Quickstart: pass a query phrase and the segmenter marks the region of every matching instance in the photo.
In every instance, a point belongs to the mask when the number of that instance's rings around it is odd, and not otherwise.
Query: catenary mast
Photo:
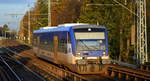
[[[146,0],[136,0],[137,2],[137,17],[138,15],[137,20],[137,55],[138,63],[143,64],[146,62],[148,62],[147,46],[147,32],[146,17]]]

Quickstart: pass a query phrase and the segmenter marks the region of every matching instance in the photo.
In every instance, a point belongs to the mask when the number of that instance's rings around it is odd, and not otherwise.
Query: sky
[[[36,1],[37,0],[0,0],[0,26],[3,26],[4,24],[8,24],[9,28],[14,30],[18,30],[19,28],[20,19],[21,20],[23,16],[28,10],[33,8]],[[18,15],[13,15],[16,14]]]

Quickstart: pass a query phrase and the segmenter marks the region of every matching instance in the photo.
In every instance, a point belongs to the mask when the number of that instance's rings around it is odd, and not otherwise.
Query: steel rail
[[[15,76],[19,81],[22,81],[20,78],[13,70],[9,65],[3,58],[1,55],[0,58],[3,62],[10,70]]]
[[[52,69],[48,68],[46,69],[49,70],[53,75],[54,76],[58,76],[56,77],[63,80],[64,76],[67,76],[65,77],[70,76],[75,76],[73,78],[76,80],[74,81],[78,81],[75,79],[79,79],[81,81],[90,81],[81,76],[72,72],[64,70],[64,69],[57,67],[51,64],[51,67],[54,68]],[[20,55],[16,53],[16,50],[15,52],[8,48],[5,48],[9,51],[10,51],[18,56],[23,57],[21,56]],[[55,69],[56,72],[54,72],[54,70],[52,70]],[[39,64],[35,64],[33,65],[37,65]],[[60,70],[61,74],[59,72]],[[28,53],[23,53],[26,54]],[[46,67],[41,67],[44,68]],[[14,47],[13,49],[15,49]],[[66,79],[68,79],[67,77]],[[18,49],[17,48],[17,50],[18,50]],[[20,50],[21,50],[21,49],[20,48]],[[56,71],[56,70],[57,70],[58,71]],[[58,74],[57,75],[57,73],[58,73]]]
[[[37,72],[38,74],[39,72],[36,71],[40,70],[39,69],[38,70],[36,66],[41,66],[38,68],[43,69],[44,67],[44,69],[42,72],[41,70],[40,73],[41,75],[41,71],[42,73],[44,72],[48,72],[49,75],[56,76],[56,78],[63,80],[76,81],[90,81],[90,77],[89,79],[87,78],[84,77],[86,76],[82,76],[77,74],[70,71],[65,70],[61,68],[51,64],[48,66],[43,64],[43,66],[40,65],[38,61],[37,64],[35,61],[34,64],[31,65],[36,67],[34,69],[32,66],[31,70],[32,69]],[[22,50],[27,49],[24,47],[22,47],[18,48],[20,47],[16,48],[8,48],[8,49],[15,51],[15,53],[20,52]],[[22,53],[24,54],[28,54],[28,55],[33,57],[34,56],[28,53]],[[18,47],[16,46],[20,44],[16,44],[15,46]],[[23,57],[21,56],[17,54],[18,56]],[[50,78],[49,76],[48,78]]]
[[[150,76],[149,72],[144,71],[140,70],[137,70],[129,68],[119,67],[114,65],[110,65],[107,70],[108,71],[116,72],[124,74],[135,77],[140,78],[146,80],[150,81],[148,80],[150,80]]]
[[[11,81],[11,77],[9,75],[6,71],[5,69],[7,68],[1,67],[4,69],[1,69],[0,74],[1,79],[0,77],[0,79],[3,81]],[[4,65],[2,64],[0,64],[0,65]]]
[[[91,81],[89,80],[84,77],[69,71],[65,70],[54,65],[50,64],[49,68],[48,66],[47,68],[45,64],[45,66],[41,66],[40,68],[45,68],[45,70],[52,74],[52,75],[57,77],[58,78],[62,80],[73,81]],[[36,66],[39,66],[39,63],[35,63],[32,65]]]
[[[34,72],[29,68],[21,62],[9,54],[8,53],[7,51],[7,55],[11,57],[18,63],[22,65],[28,70],[35,75],[41,79],[41,80],[46,81],[45,79],[40,76],[36,73]],[[7,50],[17,55],[17,56],[21,56],[19,55],[15,52],[7,48],[4,48]]]

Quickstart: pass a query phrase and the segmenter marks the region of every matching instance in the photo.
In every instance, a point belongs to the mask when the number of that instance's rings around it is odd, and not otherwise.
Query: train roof
[[[72,23],[70,24],[61,24],[57,26],[59,27],[43,27],[38,30],[36,30],[32,33],[39,33],[50,32],[63,31],[69,31],[71,27],[72,28],[75,29],[88,28],[99,28],[106,29],[106,27],[98,25],[91,24],[87,24],[79,23],[81,24],[77,23]]]
[[[41,27],[40,30],[43,29],[47,29],[58,28],[56,27],[52,26],[54,27]]]
[[[42,29],[36,30],[32,33],[40,33],[49,32],[62,31],[69,31],[71,27],[65,27],[67,28],[62,27],[58,27],[56,28],[52,28]]]
[[[80,26],[84,25],[88,25],[90,24],[82,23],[65,23],[67,24],[61,24],[57,26],[59,27],[63,27],[61,26],[65,27],[72,26],[77,26],[82,25]]]

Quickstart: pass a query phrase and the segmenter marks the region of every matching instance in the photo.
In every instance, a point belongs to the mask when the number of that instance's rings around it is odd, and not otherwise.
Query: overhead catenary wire
[[[135,12],[131,10],[121,3],[116,0],[112,0],[117,3],[124,8],[136,16],[139,17]]]

